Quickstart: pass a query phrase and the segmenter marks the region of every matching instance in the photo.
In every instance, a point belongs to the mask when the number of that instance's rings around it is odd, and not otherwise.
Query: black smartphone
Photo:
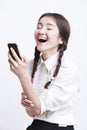
[[[8,48],[11,55],[14,60],[15,60],[15,59],[10,49],[12,47],[15,51],[19,58],[21,59],[20,53],[19,52],[18,45],[15,43],[8,43]]]

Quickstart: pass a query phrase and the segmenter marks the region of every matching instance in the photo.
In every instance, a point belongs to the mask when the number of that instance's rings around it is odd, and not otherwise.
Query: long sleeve
[[[78,79],[78,70],[77,72],[76,68],[68,69],[66,71],[66,68],[63,68],[62,71],[61,69],[59,74],[54,81],[49,87],[49,89],[44,89],[40,95],[39,97],[41,101],[42,105],[41,110],[42,113],[46,111],[54,111],[60,108],[64,109],[63,108],[63,106],[67,105],[68,106],[70,104],[75,105],[74,103],[76,95],[77,94],[79,90]]]

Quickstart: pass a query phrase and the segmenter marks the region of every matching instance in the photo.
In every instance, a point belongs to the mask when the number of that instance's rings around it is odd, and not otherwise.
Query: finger
[[[32,104],[26,104],[22,102],[21,101],[21,105],[24,107],[29,107],[27,108],[34,107],[34,105]]]
[[[25,102],[28,104],[33,104],[31,100],[25,99]]]
[[[25,92],[22,92],[21,95],[22,97],[22,95],[26,95]]]
[[[24,56],[22,56],[22,60],[23,62],[28,63],[28,59]]]
[[[14,67],[11,63],[10,65],[10,70],[13,71],[14,69]]]
[[[33,107],[34,105],[31,100],[25,99],[21,99],[21,102],[24,106]]]
[[[30,107],[28,108],[33,107],[34,107],[34,104],[30,102],[29,104],[29,102],[27,103],[26,101],[22,100],[21,101],[22,106],[26,107]]]
[[[32,101],[26,98],[22,98],[21,100],[27,104],[33,104]]]
[[[13,56],[18,63],[21,64],[21,60],[20,59],[13,48],[11,47],[10,49],[13,55]]]
[[[27,97],[25,93],[23,93],[25,92],[21,93],[21,97],[22,99],[26,99]]]
[[[10,53],[8,53],[8,60],[9,64],[15,66],[13,67],[18,67],[18,63],[11,57]]]

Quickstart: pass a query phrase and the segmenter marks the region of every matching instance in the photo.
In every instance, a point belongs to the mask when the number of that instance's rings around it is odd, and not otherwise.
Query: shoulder
[[[79,77],[78,68],[76,64],[70,60],[68,56],[66,55],[64,55],[62,59],[61,66],[59,70],[59,72],[56,79],[56,85],[58,82],[58,86],[66,87],[71,86],[70,88],[72,87],[75,88],[73,87],[77,88],[74,90],[78,89],[78,83]]]
[[[72,61],[70,59],[67,55],[64,55],[62,59],[62,61],[61,65],[64,69],[65,68],[70,71],[74,72],[78,72],[78,68],[76,64]]]

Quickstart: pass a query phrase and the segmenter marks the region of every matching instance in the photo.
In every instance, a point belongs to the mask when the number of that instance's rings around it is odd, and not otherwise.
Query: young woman
[[[68,22],[65,17],[60,14],[54,13],[45,13],[39,18],[35,32],[35,38],[36,42],[34,59],[28,62],[28,60],[24,57],[23,56],[21,61],[11,47],[11,51],[15,57],[15,61],[11,56],[9,52],[8,55],[8,59],[11,71],[17,75],[20,81],[23,91],[21,100],[21,104],[25,107],[27,114],[33,118],[32,124],[26,129],[29,130],[74,130],[75,119],[74,118],[74,109],[76,101],[76,96],[78,92],[79,87],[78,86],[78,72],[76,66],[68,59],[64,53],[64,52],[67,48],[68,41],[70,34],[70,27]]]

